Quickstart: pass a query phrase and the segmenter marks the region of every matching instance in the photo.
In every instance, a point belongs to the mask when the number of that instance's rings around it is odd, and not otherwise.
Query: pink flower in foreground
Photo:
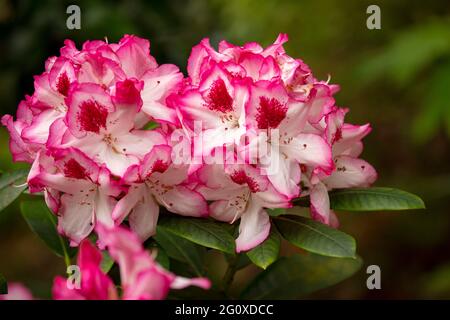
[[[106,246],[112,258],[118,263],[120,271],[122,294],[122,300],[158,300],[165,299],[170,289],[182,289],[191,285],[200,287],[204,289],[209,289],[210,281],[204,278],[196,278],[190,279],[176,276],[159,266],[142,246],[140,240],[132,232],[120,227],[109,228],[98,224],[97,231],[101,239],[101,243]],[[78,263],[81,273],[81,281],[80,288],[68,289],[66,278],[60,277],[55,278],[52,291],[54,299],[63,300],[113,300],[118,299],[119,295],[112,280],[106,274],[101,271],[100,266],[102,255],[87,239],[81,243],[78,259]]]
[[[21,283],[13,282],[9,282],[8,285],[8,293],[3,295],[0,295],[0,300],[34,300],[33,296],[30,290],[22,284]]]

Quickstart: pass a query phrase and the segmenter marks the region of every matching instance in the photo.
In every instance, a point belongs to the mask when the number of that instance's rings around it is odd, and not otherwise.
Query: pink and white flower
[[[116,84],[114,95],[110,96],[103,88],[95,84],[83,84],[73,88],[67,99],[68,111],[65,120],[67,127],[65,132],[58,127],[53,130],[49,138],[49,146],[53,148],[64,148],[73,147],[77,148],[85,153],[96,162],[100,164],[104,163],[109,170],[116,176],[122,177],[129,167],[139,162],[146,153],[150,151],[153,145],[163,144],[167,141],[160,132],[156,131],[134,129],[136,116],[142,104],[140,92],[141,83],[127,79]]]
[[[339,108],[334,108],[334,110],[326,116],[318,126],[312,130],[322,132],[323,136],[332,146],[333,159],[335,168],[332,172],[324,172],[316,167],[316,169],[304,167],[305,172],[303,180],[304,185],[310,189],[309,191],[311,203],[311,214],[313,218],[323,223],[337,226],[338,222],[334,212],[330,208],[330,204],[327,190],[357,187],[368,187],[375,182],[377,178],[377,174],[374,168],[367,162],[358,158],[362,152],[363,146],[361,140],[371,131],[370,124],[360,126],[344,123],[344,117],[348,110]]]
[[[114,225],[111,213],[117,201],[115,198],[122,192],[116,181],[111,179],[111,175],[108,169],[101,167],[80,151],[76,149],[60,149],[54,151],[53,158],[40,153],[33,165],[28,178],[28,182],[31,192],[46,191],[48,202],[53,203],[50,207],[54,209],[58,217],[58,231],[71,239],[71,245],[77,245],[90,234],[96,224],[100,222],[110,227]]]
[[[266,176],[260,174],[258,169],[249,165],[226,165],[225,169],[220,165],[210,165],[202,168],[198,174],[200,179],[204,181],[204,185],[198,187],[198,191],[205,196],[207,200],[214,201],[210,206],[210,212],[211,216],[220,221],[232,223],[240,218],[239,235],[236,241],[236,252],[247,251],[255,247],[265,240],[269,234],[270,230],[270,220],[265,208],[287,208],[291,206],[288,198],[279,193],[275,190]]]
[[[150,254],[143,248],[139,239],[135,234],[121,227],[109,228],[100,224],[96,228],[101,240],[101,244],[107,247],[110,255],[119,266],[120,270],[122,293],[121,299],[128,300],[158,300],[165,299],[170,289],[182,289],[191,285],[206,289],[210,289],[210,282],[205,278],[196,278],[190,279],[177,276],[167,271],[155,262]],[[78,263],[81,273],[80,289],[68,289],[67,280],[62,277],[55,278],[53,289],[53,298],[60,300],[114,300],[119,299],[119,295],[112,280],[106,274],[101,271],[100,266],[102,255],[87,239],[81,243],[78,259]]]
[[[111,216],[120,223],[127,216],[132,230],[136,232],[141,239],[145,240],[149,237],[155,234],[160,205],[164,206],[168,211],[185,216],[202,217],[208,216],[208,207],[204,198],[198,192],[191,190],[185,182],[188,178],[188,165],[172,165],[171,160],[172,148],[167,145],[156,145],[144,158],[139,165],[131,166],[124,176],[123,184],[129,185],[129,191],[117,204]]]

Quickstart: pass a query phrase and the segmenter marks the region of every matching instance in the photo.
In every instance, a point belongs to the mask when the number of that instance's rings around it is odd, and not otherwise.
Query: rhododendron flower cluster
[[[239,220],[239,235],[236,241],[236,252],[251,250],[266,239],[271,227],[267,208],[289,208],[296,197],[310,195],[312,219],[337,227],[338,221],[329,204],[328,191],[335,188],[368,186],[376,180],[376,173],[372,166],[359,158],[363,148],[361,140],[371,131],[369,124],[360,126],[344,123],[344,117],[348,110],[337,106],[333,95],[340,89],[327,81],[318,81],[304,62],[287,55],[283,47],[288,37],[282,33],[267,49],[254,42],[238,46],[222,41],[216,51],[206,38],[193,48],[188,63],[186,79],[175,65],[158,65],[151,54],[148,40],[126,35],[116,44],[99,41],[87,41],[79,51],[71,41],[66,41],[58,56],[47,60],[44,73],[35,77],[35,92],[19,104],[16,121],[8,114],[1,119],[10,132],[10,148],[15,160],[32,163],[28,184],[31,192],[43,192],[49,207],[58,217],[58,230],[69,238],[74,246],[82,244],[81,263],[102,280],[101,297],[117,297],[110,281],[98,272],[97,252],[83,241],[94,229],[98,231],[99,241],[113,247],[107,230],[126,222],[142,241],[155,234],[161,205],[170,213],[201,218],[208,217],[232,223]],[[126,282],[131,287],[140,284],[134,279]],[[148,123],[158,123],[157,129],[148,129]],[[94,262],[83,262],[85,253]],[[125,296],[134,294],[125,288]],[[123,259],[116,255],[119,265]]]
[[[337,218],[330,209],[328,194],[329,189],[368,186],[376,180],[376,173],[372,166],[358,157],[362,151],[361,139],[370,132],[370,125],[357,126],[344,123],[344,116],[347,110],[336,106],[333,96],[339,86],[316,80],[309,68],[302,60],[291,58],[282,47],[288,37],[282,33],[271,46],[264,48],[255,43],[248,43],[241,47],[222,41],[217,52],[206,38],[193,48],[188,64],[188,78],[185,85],[178,93],[169,97],[169,103],[180,110],[180,122],[192,136],[193,143],[204,147],[199,151],[194,147],[194,152],[202,152],[203,160],[212,154],[222,154],[223,164],[210,164],[205,160],[196,172],[200,182],[197,190],[210,202],[210,215],[219,220],[230,222],[240,219],[239,236],[236,241],[238,252],[251,249],[266,239],[270,231],[270,220],[265,208],[288,208],[296,197],[311,194],[311,214],[314,219],[333,226],[337,226]],[[203,125],[200,135],[194,124],[200,120]]]
[[[190,279],[176,276],[164,269],[155,262],[148,252],[144,250],[138,237],[133,233],[122,227],[107,228],[100,223],[96,229],[102,240],[101,245],[107,247],[111,257],[119,264],[122,290],[122,300],[160,300],[166,298],[170,289],[181,289],[193,285],[206,289],[210,288],[210,281],[204,278],[196,278]],[[61,277],[55,278],[53,289],[53,297],[58,300],[115,300],[120,297],[113,282],[100,268],[102,254],[86,239],[81,242],[78,258],[78,264],[81,274],[79,288],[73,288],[67,285],[67,280]]]

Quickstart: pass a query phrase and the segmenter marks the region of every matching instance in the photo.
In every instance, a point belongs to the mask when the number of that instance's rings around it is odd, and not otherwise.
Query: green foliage
[[[269,237],[265,241],[255,248],[247,252],[247,255],[254,264],[263,269],[265,269],[274,262],[275,262],[279,255],[281,239],[278,233],[272,225],[271,231]]]
[[[387,75],[397,83],[402,86],[407,85],[416,78],[421,70],[438,58],[450,53],[450,20],[435,20],[410,28],[404,30],[396,35],[393,40],[376,55],[367,60],[361,67],[359,79],[370,81],[383,75]]]
[[[305,250],[318,254],[332,257],[351,258],[355,258],[356,254],[356,244],[354,239],[350,236],[340,231],[327,226],[321,223],[299,216],[288,215],[277,218],[274,218],[274,222],[283,237],[296,246]]]
[[[408,87],[410,98],[421,103],[421,111],[415,116],[411,130],[413,141],[419,144],[424,143],[438,134],[439,130],[443,127],[447,129],[447,135],[450,136],[450,93],[448,89],[450,82],[450,37],[450,18],[433,18],[425,23],[419,24],[405,29],[396,34],[391,41],[376,54],[370,53],[370,58],[365,57],[364,61],[358,69],[355,77],[362,80],[358,83],[364,85],[386,76],[401,88]]]
[[[449,58],[447,61],[438,68],[435,69],[430,77],[430,81],[427,83],[422,103],[422,108],[418,115],[414,120],[412,131],[414,141],[418,143],[423,143],[430,139],[437,134],[442,125],[446,128],[448,137],[450,134],[450,60]]]
[[[160,124],[159,123],[154,121],[151,121],[145,125],[143,129],[144,130],[153,130],[160,127]]]
[[[330,203],[331,208],[335,210],[350,211],[380,211],[387,210],[391,211],[400,210],[423,209],[425,208],[425,204],[421,198],[408,192],[393,188],[379,187],[374,187],[370,188],[352,188],[329,191]],[[309,197],[301,197],[293,201],[295,205],[303,207],[310,207],[310,202]]]
[[[159,227],[195,243],[210,248],[219,250],[231,254],[235,252],[235,241],[231,234],[228,232],[226,224],[206,219],[198,218],[175,217],[175,216],[166,215],[159,218]]]
[[[203,255],[203,248],[200,247],[189,241],[182,238],[171,232],[166,230],[164,227],[158,226],[157,229],[157,233],[154,238],[160,247],[164,249],[165,253],[171,258],[188,264],[197,275],[200,276],[205,274],[202,257]]]
[[[107,250],[103,250],[105,251],[102,251],[102,260],[100,266],[101,270],[105,273],[107,273],[110,271],[114,264],[114,260],[112,258],[109,254]]]
[[[4,209],[10,204],[17,198],[18,198],[27,187],[25,183],[28,174],[28,170],[18,170],[10,172],[3,173],[0,177],[0,212]]]
[[[171,269],[170,268],[170,259],[168,255],[165,250],[161,247],[159,246],[157,249],[157,254],[155,259],[157,263],[167,270]]]
[[[408,192],[392,188],[387,188],[376,187],[372,188],[356,188],[337,190],[330,192],[330,199],[331,207],[336,210],[351,211],[372,211],[395,210],[425,209],[425,205],[422,199]]]
[[[66,264],[70,264],[70,258],[77,251],[72,248],[70,248],[67,240],[61,237],[61,236],[57,231],[56,222],[56,218],[50,211],[43,200],[34,200],[32,201],[25,201],[21,203],[21,211],[24,218],[33,232],[42,240],[43,240],[52,251],[58,255],[65,258]]]
[[[311,254],[305,255],[296,255],[289,257],[283,257],[273,264],[266,270],[261,273],[252,281],[248,285],[241,295],[242,299],[295,299],[336,284],[351,276],[360,269],[363,261],[359,258],[355,259],[343,258],[334,258]]]
[[[271,216],[275,217],[281,215],[286,214],[286,209],[282,208],[277,208],[275,209],[267,209],[268,214]]]
[[[227,254],[225,253],[224,255],[226,260],[228,264],[232,264],[231,263],[235,264],[235,270],[237,271],[245,268],[252,263],[252,262],[246,254]]]

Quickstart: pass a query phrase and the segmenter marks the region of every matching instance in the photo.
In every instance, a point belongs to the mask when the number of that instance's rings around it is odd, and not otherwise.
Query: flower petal
[[[363,160],[347,156],[340,156],[335,158],[336,169],[331,175],[331,176],[325,179],[324,182],[329,188],[340,188],[363,187],[367,187],[374,183],[377,178],[377,174],[374,168],[370,164]]]
[[[330,224],[330,203],[327,189],[325,185],[321,183],[317,183],[311,190],[310,193],[310,198],[311,206],[310,204],[311,215],[313,219],[322,223],[326,224]]]
[[[184,186],[175,186],[170,190],[165,193],[161,196],[156,195],[157,199],[170,211],[184,216],[203,217],[208,216],[209,212],[207,203],[201,194],[188,188]]]
[[[64,194],[61,198],[61,205],[58,222],[58,231],[70,238],[72,246],[76,246],[91,233],[94,227],[94,209],[93,207],[94,197],[86,197],[82,195],[78,195]]]
[[[134,208],[129,216],[128,220],[130,225],[131,230],[137,234],[141,241],[144,241],[155,234],[156,234],[156,227],[158,219],[159,213],[159,206],[156,202],[151,194],[145,193],[143,197],[142,201],[138,203]]]
[[[248,207],[245,211],[241,216],[239,228],[239,235],[236,241],[236,250],[238,253],[243,251],[247,251],[255,247],[264,241],[268,237],[270,230],[271,226],[269,217],[265,210],[255,201],[249,201]]]
[[[298,134],[290,143],[281,145],[282,150],[290,157],[294,158],[299,163],[314,166],[319,166],[328,169],[333,168],[331,149],[330,145],[320,136],[313,134]]]

